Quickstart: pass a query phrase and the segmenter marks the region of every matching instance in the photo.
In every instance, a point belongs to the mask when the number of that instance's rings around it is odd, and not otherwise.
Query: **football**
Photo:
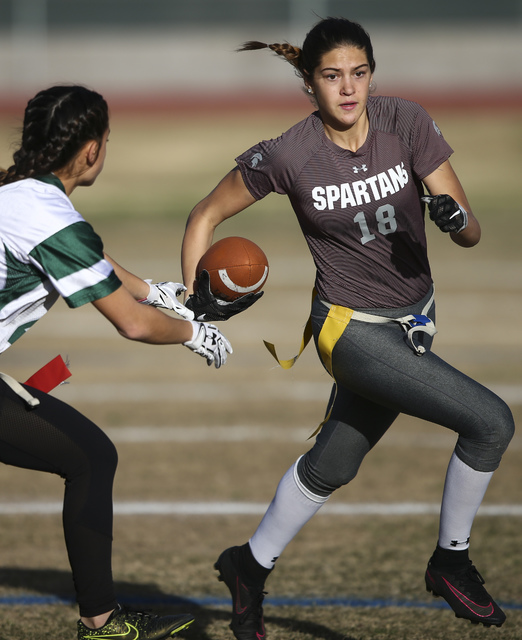
[[[268,261],[266,255],[258,245],[245,238],[232,236],[224,238],[214,243],[201,258],[196,268],[196,278],[204,270],[208,271],[210,278],[210,287],[213,294],[219,299],[229,302],[249,293],[255,293],[261,290],[266,282],[269,271]]]

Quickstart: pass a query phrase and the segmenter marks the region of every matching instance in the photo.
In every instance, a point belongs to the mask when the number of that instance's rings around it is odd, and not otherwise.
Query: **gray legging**
[[[514,421],[509,407],[494,393],[449,365],[430,350],[432,338],[426,334],[416,333],[427,352],[419,357],[406,342],[404,331],[398,323],[372,324],[352,319],[333,349],[332,368],[338,391],[333,392],[329,403],[330,415],[316,439],[315,445],[299,460],[298,473],[303,485],[317,495],[325,496],[354,478],[364,457],[385,433],[399,414],[404,413],[447,427],[459,434],[455,452],[462,461],[477,471],[490,472],[497,468],[514,432]],[[360,309],[372,314],[396,318],[410,314],[421,314],[431,295],[431,290],[423,300],[410,307],[398,309]],[[316,296],[312,309],[312,324],[316,346],[320,331],[330,309]],[[426,314],[434,321],[434,303]]]

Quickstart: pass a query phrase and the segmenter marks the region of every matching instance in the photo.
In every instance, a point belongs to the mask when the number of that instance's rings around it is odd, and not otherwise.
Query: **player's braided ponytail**
[[[320,63],[324,55],[337,48],[345,46],[351,46],[363,50],[366,54],[371,73],[375,70],[376,65],[373,53],[373,49],[369,35],[360,24],[344,18],[335,18],[329,17],[317,23],[306,36],[302,48],[287,43],[283,44],[267,44],[256,41],[245,42],[237,51],[244,51],[268,48],[292,64],[300,77],[309,80]]]
[[[0,174],[0,186],[26,178],[47,174],[66,166],[73,160],[84,144],[93,139],[100,143],[109,126],[108,105],[100,94],[81,86],[57,86],[41,91],[29,101],[25,110],[21,145],[13,155],[13,165]]]
[[[282,57],[296,68],[298,75],[303,76],[303,71],[300,64],[302,50],[298,47],[287,43],[280,44],[276,43],[272,44],[268,44],[257,41],[247,41],[236,51],[247,51],[268,48],[278,55]]]

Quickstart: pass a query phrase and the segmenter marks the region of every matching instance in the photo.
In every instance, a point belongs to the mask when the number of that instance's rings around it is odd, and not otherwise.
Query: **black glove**
[[[223,321],[227,320],[233,316],[244,311],[252,305],[263,295],[262,291],[255,293],[249,293],[231,302],[222,301],[215,297],[210,288],[210,277],[208,271],[203,270],[200,275],[197,282],[197,289],[194,294],[189,296],[185,303],[186,307],[194,312],[197,320],[207,322]]]
[[[427,204],[430,218],[444,233],[451,232],[458,233],[467,227],[468,221],[468,214],[450,195],[438,195],[436,196],[425,196],[420,199]]]

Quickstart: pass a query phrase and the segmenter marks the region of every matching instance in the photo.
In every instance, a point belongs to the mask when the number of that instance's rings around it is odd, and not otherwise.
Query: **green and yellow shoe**
[[[84,625],[82,621],[78,620],[78,640],[102,639],[107,640],[164,640],[172,637],[181,631],[189,627],[194,621],[194,617],[190,614],[159,616],[137,611],[128,610],[121,606],[112,613],[104,626],[97,629],[91,629]]]

